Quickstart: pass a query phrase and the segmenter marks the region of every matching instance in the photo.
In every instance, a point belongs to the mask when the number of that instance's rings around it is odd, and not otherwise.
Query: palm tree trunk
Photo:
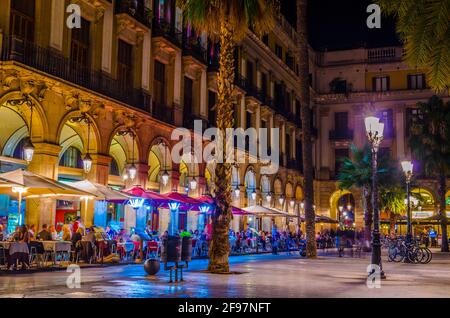
[[[372,227],[373,219],[373,208],[371,203],[371,191],[369,191],[368,187],[363,187],[363,195],[364,217],[364,221],[365,225],[364,232],[364,248],[363,246],[364,251],[369,252],[371,251],[371,246],[370,242],[371,242]]]
[[[317,257],[317,250],[315,238],[315,212],[313,206],[314,195],[313,182],[313,167],[311,131],[310,85],[309,80],[309,54],[307,24],[307,0],[297,0],[297,31],[299,34],[298,53],[299,71],[299,89],[301,105],[302,138],[303,156],[304,192],[305,217],[307,246],[306,247],[307,257],[312,258]]]
[[[447,226],[448,222],[446,214],[446,197],[445,199],[446,191],[446,175],[444,170],[440,175],[439,178],[439,197],[440,201],[439,214],[441,222],[442,240],[441,251],[444,252],[449,252],[449,248],[447,230]]]
[[[217,162],[215,173],[215,182],[217,186],[215,192],[215,197],[216,209],[213,216],[212,239],[209,250],[209,261],[208,270],[213,273],[229,273],[229,254],[230,250],[229,235],[229,228],[232,217],[231,202],[231,164],[225,162],[227,145],[227,142],[233,142],[226,140],[225,135],[226,128],[233,128],[233,110],[232,97],[234,85],[234,39],[228,23],[224,20],[221,24],[220,35],[220,44],[221,48],[219,62],[219,72],[217,80],[218,88],[217,121],[217,127],[222,134],[224,163]]]

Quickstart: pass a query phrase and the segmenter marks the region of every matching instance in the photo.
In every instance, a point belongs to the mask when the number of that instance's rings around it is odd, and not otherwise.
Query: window
[[[335,131],[340,132],[349,130],[348,129],[348,112],[338,112],[336,113],[335,114]]]
[[[390,77],[388,76],[383,76],[379,77],[374,77],[372,80],[372,90],[375,91],[379,92],[388,91],[390,90]]]
[[[252,125],[252,113],[248,111],[246,113],[246,129],[250,128]]]
[[[343,161],[344,159],[349,157],[349,149],[335,149],[335,175],[337,176],[342,167]]]
[[[268,85],[267,74],[263,73],[262,72],[261,79],[261,90],[264,97],[267,95],[268,89]]]
[[[301,173],[303,173],[303,156],[302,141],[299,139],[297,139],[296,142],[296,160]]]
[[[267,34],[262,37],[262,41],[267,47],[269,44],[269,37]]]
[[[416,108],[408,108],[406,112],[406,136],[408,137],[410,136],[410,132],[413,121],[417,118],[422,118],[421,113],[420,115],[420,110]]]
[[[161,106],[166,104],[165,98],[165,64],[155,60],[154,71],[154,96],[153,100],[156,105]]]
[[[291,138],[289,134],[286,134],[286,146],[285,144],[286,150],[286,156],[287,160],[291,160],[292,159],[291,154]]]
[[[89,49],[90,27],[90,22],[81,17],[81,28],[76,28],[72,29],[71,48],[71,61],[76,64],[88,67],[89,63]]]
[[[76,148],[71,146],[65,151],[60,160],[59,165],[65,167],[73,168],[77,168],[79,169],[83,168],[83,163],[81,157],[81,151]]]
[[[120,176],[121,175],[117,161],[113,158],[112,158],[110,166],[110,175],[116,176]]]
[[[298,118],[301,114],[301,104],[299,100],[296,100],[296,104],[295,108],[296,107],[295,111]]]
[[[132,53],[133,47],[129,44],[124,41],[119,40],[118,45],[118,78],[120,85],[122,89],[126,90],[130,89],[133,85],[133,58]]]
[[[380,112],[379,112],[378,116],[380,119],[385,125],[384,130],[384,134],[386,137],[391,136],[393,136],[394,131],[393,118],[393,110],[391,109],[387,109],[389,110],[384,110]]]
[[[419,89],[424,89],[426,86],[425,78],[425,74],[413,74],[407,76],[408,85],[408,89],[412,90]]]
[[[35,6],[35,1],[23,0],[12,0],[11,3],[10,28],[10,34],[22,40],[25,40],[30,42],[34,42]]]
[[[193,80],[187,77],[184,77],[184,114],[185,118],[191,115],[193,111]]]
[[[252,62],[247,60],[247,80],[250,87],[253,87],[254,83],[254,69],[253,64]]]
[[[283,59],[283,48],[277,44],[275,46],[275,54],[281,59]]]

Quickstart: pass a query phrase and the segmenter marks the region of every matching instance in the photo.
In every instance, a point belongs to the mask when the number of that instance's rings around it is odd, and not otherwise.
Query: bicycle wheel
[[[412,247],[408,249],[407,254],[408,259],[411,263],[416,264],[417,264],[422,260],[423,256],[423,255],[420,249],[418,248]]]
[[[398,263],[403,261],[405,257],[405,251],[401,248],[396,247],[395,249],[395,253],[393,259],[393,261]]]
[[[421,263],[422,264],[427,264],[431,262],[432,258],[432,254],[431,250],[430,250],[427,248],[422,248],[423,252],[425,256]]]

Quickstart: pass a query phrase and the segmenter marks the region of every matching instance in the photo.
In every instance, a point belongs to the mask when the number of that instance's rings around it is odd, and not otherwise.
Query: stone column
[[[174,61],[174,86],[173,99],[173,103],[176,105],[181,105],[181,83],[182,75],[181,77],[182,71],[182,54],[181,52],[177,52]]]
[[[63,31],[66,26],[64,25],[65,19],[65,5],[64,1],[56,0],[52,0],[51,9],[51,19],[50,42],[50,46],[58,51],[62,51],[63,47]],[[112,33],[112,27],[111,30]]]
[[[143,43],[142,60],[142,88],[147,91],[150,91],[150,77],[151,71],[150,73],[151,63],[151,37],[150,32],[146,32],[144,35]]]
[[[106,6],[103,18],[103,28],[102,41],[103,39],[102,48],[102,71],[110,74],[112,70],[112,62],[113,40],[113,29],[114,17],[113,6]],[[64,1],[55,0],[54,1],[62,2]]]
[[[59,154],[62,148],[58,145],[43,143],[34,143],[35,150],[33,158],[28,167],[28,171],[32,172],[51,179],[57,180],[58,176],[58,172]],[[25,223],[30,225],[33,224],[39,229],[44,224],[53,224],[56,216],[56,198],[45,198],[43,199],[27,199],[26,202]]]
[[[206,109],[208,104],[207,101],[208,97],[207,78],[207,74],[206,69],[202,71],[200,81],[200,115],[206,118],[207,118],[207,111]]]
[[[111,161],[111,157],[109,156],[102,155],[98,154],[91,154],[91,156],[93,160],[93,162],[91,170],[86,176],[87,179],[92,182],[104,185],[108,185],[109,167]]]

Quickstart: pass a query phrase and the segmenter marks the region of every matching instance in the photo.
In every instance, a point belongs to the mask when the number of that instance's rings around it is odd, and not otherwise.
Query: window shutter
[[[372,91],[376,91],[376,82],[377,78],[375,77],[373,78],[372,79]]]
[[[386,79],[386,83],[387,85],[386,90],[389,91],[390,89],[390,76],[387,76]]]

